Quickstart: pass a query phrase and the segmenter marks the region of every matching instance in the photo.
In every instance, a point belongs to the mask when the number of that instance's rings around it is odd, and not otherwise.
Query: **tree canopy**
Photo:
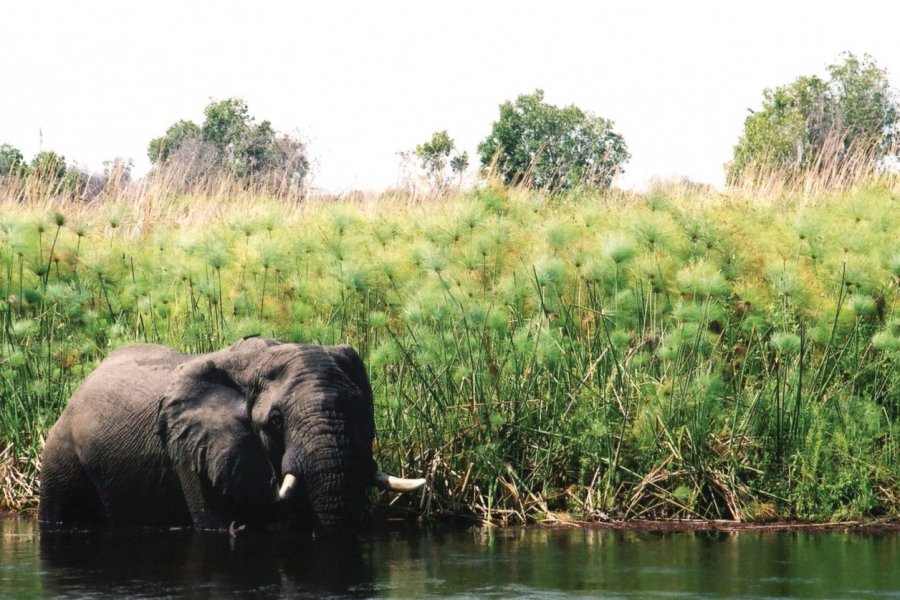
[[[867,54],[860,58],[851,53],[846,53],[842,63],[827,66],[828,78],[801,76],[788,85],[764,90],[762,110],[752,112],[745,120],[743,132],[734,150],[733,159],[727,166],[728,183],[735,183],[743,177],[778,170],[789,176],[811,171],[826,169],[840,170],[852,161],[878,162],[889,156],[897,156],[896,139],[900,110],[895,92],[891,89],[886,72]]]
[[[308,173],[309,165],[305,145],[298,139],[286,134],[278,134],[267,119],[258,123],[250,114],[246,102],[238,97],[209,103],[204,112],[204,121],[200,126],[189,120],[179,120],[169,127],[164,136],[153,139],[148,146],[148,155],[154,165],[181,168],[187,182],[222,173],[228,173],[252,185],[301,187]]]
[[[23,155],[20,150],[9,144],[0,144],[0,176],[18,173],[25,169],[25,163]]]
[[[478,145],[481,164],[486,167],[493,166],[506,184],[522,184],[555,192],[562,191],[581,185],[605,188],[610,186],[614,177],[622,171],[624,165],[630,157],[624,139],[614,131],[612,122],[572,105],[562,108],[543,102],[544,92],[539,89],[531,94],[520,95],[515,102],[506,101],[500,107],[500,118],[493,123],[490,135]]]
[[[29,169],[30,174],[47,182],[61,181],[66,177],[67,169],[64,156],[58,154],[52,151],[42,151],[35,155],[31,162]]]
[[[425,173],[428,180],[435,192],[442,193],[450,187],[453,177],[461,179],[469,163],[468,152],[459,152],[456,148],[455,141],[451,138],[446,130],[434,132],[429,140],[417,146],[413,153],[419,159],[421,168]]]

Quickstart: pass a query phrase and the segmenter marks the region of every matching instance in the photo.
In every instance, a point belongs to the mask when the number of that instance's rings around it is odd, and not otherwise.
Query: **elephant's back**
[[[92,405],[93,410],[109,403],[115,404],[121,409],[130,404],[135,404],[136,408],[161,395],[168,383],[174,370],[189,357],[181,353],[160,345],[138,344],[121,348],[108,355],[101,363],[85,380],[72,397],[67,408],[85,404]]]
[[[120,444],[154,445],[155,423],[158,400],[171,379],[171,374],[188,356],[163,346],[153,345],[132,345],[114,351],[89,375],[73,395],[51,433],[47,443],[55,435],[68,436],[80,454],[90,450],[98,440],[114,440]]]
[[[143,371],[147,371],[147,375],[159,371],[171,371],[190,357],[190,356],[161,345],[151,344],[133,344],[117,349],[106,357],[96,369],[95,373],[102,369],[121,368],[128,368]]]

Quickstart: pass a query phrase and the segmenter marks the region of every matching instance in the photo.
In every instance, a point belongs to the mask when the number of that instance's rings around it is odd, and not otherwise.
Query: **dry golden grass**
[[[793,165],[777,167],[765,156],[745,168],[737,181],[733,181],[726,191],[730,196],[742,198],[755,204],[782,204],[786,202],[807,204],[836,193],[845,193],[864,188],[880,187],[895,190],[900,188],[900,180],[897,169],[898,165],[888,157],[900,155],[900,148],[885,149],[881,144],[862,141],[846,144],[843,135],[833,134],[828,136],[821,151],[816,154],[811,166]]]

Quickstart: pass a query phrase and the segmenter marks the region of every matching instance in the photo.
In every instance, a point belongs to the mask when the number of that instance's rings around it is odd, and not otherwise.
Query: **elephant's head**
[[[184,364],[161,401],[158,427],[167,451],[177,465],[195,474],[204,500],[201,509],[221,514],[224,520],[249,521],[266,518],[276,504],[300,520],[308,518],[316,529],[338,530],[354,526],[366,510],[369,485],[404,491],[422,486],[424,480],[401,480],[378,472],[372,450],[375,433],[371,387],[359,354],[349,346],[290,345],[252,337],[220,352],[198,357]],[[192,492],[185,490],[190,507]]]

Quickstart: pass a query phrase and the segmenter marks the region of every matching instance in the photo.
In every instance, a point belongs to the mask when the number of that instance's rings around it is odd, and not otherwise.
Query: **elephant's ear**
[[[352,346],[346,345],[339,345],[326,348],[334,361],[349,377],[365,396],[371,399],[372,391],[368,376],[363,361],[357,352]]]
[[[355,400],[361,403],[366,418],[355,421],[358,439],[369,440],[365,443],[370,444],[375,435],[373,394],[370,382],[363,361],[355,349],[348,345],[339,345],[326,348],[328,352],[338,367],[343,371],[361,393]]]
[[[178,469],[189,469],[199,475],[205,489],[209,488],[239,504],[259,504],[273,501],[276,484],[275,474],[253,429],[248,411],[246,395],[227,371],[208,359],[199,358],[180,366],[159,404],[158,433],[169,456]]]

